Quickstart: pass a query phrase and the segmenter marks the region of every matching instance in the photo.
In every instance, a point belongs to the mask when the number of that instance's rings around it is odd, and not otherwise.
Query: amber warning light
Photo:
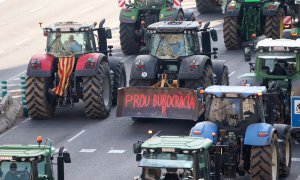
[[[37,143],[40,145],[41,144],[43,140],[42,136],[38,136],[37,139]]]

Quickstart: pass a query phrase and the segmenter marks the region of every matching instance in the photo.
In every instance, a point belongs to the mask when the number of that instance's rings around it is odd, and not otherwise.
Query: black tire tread
[[[112,91],[112,104],[114,107],[117,103],[117,94],[118,88],[122,87],[126,87],[126,82],[127,84],[126,77],[126,73],[124,63],[120,62],[117,66],[114,72],[114,85]],[[125,84],[121,84],[121,82],[120,82],[122,75],[125,81]]]
[[[119,30],[120,36],[120,40],[121,48],[124,54],[127,55],[134,55],[138,54],[140,50],[141,44],[138,40],[135,33],[135,25],[134,23],[130,24],[126,23],[121,23],[120,26],[120,32]]]
[[[26,80],[26,94],[25,94],[28,112],[30,117],[33,119],[46,119],[52,117],[54,113],[55,109],[55,104],[48,101],[47,98],[48,85],[50,80],[50,78],[31,77],[27,77]]]
[[[213,0],[196,0],[196,4],[198,12],[201,14],[215,13],[216,11],[216,5],[211,1]]]
[[[110,79],[110,74],[109,67],[108,63],[104,62],[102,62],[98,67],[98,69],[95,75],[90,77],[83,77],[83,94],[84,110],[87,117],[95,119],[104,119],[108,117],[110,113],[111,109],[111,103],[112,95],[111,88],[109,90],[110,92],[110,100],[108,104],[108,107],[105,106],[103,95],[104,91],[103,84],[103,79],[107,76],[106,78]]]
[[[224,17],[223,32],[224,42],[227,49],[240,49],[241,47],[241,37],[238,28],[239,27],[238,22],[238,17],[236,16],[226,16]]]
[[[213,75],[213,71],[211,66],[209,65],[205,65],[203,69],[203,71],[202,76],[198,79],[193,79],[185,80],[185,88],[192,89],[196,90],[197,88],[202,87],[206,88],[207,87],[214,84]]]
[[[282,34],[280,32],[280,19],[282,15],[282,14],[281,10],[278,10],[276,14],[277,15],[272,16],[268,16],[266,17],[265,26],[265,34],[266,38],[279,39],[281,38]]]

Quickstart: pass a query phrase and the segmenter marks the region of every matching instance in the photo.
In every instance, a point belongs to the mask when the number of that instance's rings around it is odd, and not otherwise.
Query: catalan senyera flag
[[[59,96],[63,96],[68,86],[69,81],[69,77],[73,70],[75,63],[75,57],[73,56],[71,57],[61,57],[59,58],[58,69],[58,75],[60,80],[58,86],[52,89],[53,92]]]

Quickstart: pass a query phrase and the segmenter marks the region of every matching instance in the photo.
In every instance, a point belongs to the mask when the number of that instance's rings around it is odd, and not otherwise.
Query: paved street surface
[[[62,145],[70,152],[72,159],[72,163],[65,166],[66,180],[80,180],[84,179],[95,180],[128,180],[139,174],[140,170],[137,166],[132,149],[132,145],[139,140],[145,140],[149,137],[146,133],[149,128],[155,131],[162,131],[162,135],[188,135],[190,129],[195,122],[187,121],[161,120],[150,121],[135,123],[129,118],[115,118],[115,108],[113,108],[110,117],[104,120],[95,120],[87,119],[84,114],[82,104],[77,104],[74,109],[58,110],[54,118],[46,120],[32,120],[29,118],[20,118],[14,127],[0,135],[0,144],[17,143],[27,144],[30,143],[35,143],[36,136],[40,135],[44,137],[52,140],[57,148]],[[106,18],[106,26],[111,27],[113,34],[113,39],[109,40],[109,44],[114,45],[114,50],[113,55],[124,58],[126,65],[127,74],[129,80],[130,67],[135,56],[125,56],[120,51],[118,27],[119,10],[117,1],[97,0],[82,1],[78,0],[66,0],[62,1],[56,0],[49,1],[43,0],[36,1],[32,0],[23,1],[13,0],[0,0],[0,57],[1,61],[0,66],[0,80],[8,80],[9,90],[12,92],[19,92],[19,77],[26,72],[26,67],[29,60],[33,54],[44,52],[46,42],[38,23],[43,21],[43,25],[59,21],[73,20],[76,21],[99,21],[103,18]],[[211,21],[211,25],[218,29],[219,41],[213,45],[219,48],[219,52],[218,59],[222,59],[227,60],[227,64],[230,72],[230,78],[231,85],[235,83],[237,77],[241,74],[249,71],[249,64],[243,61],[243,50],[229,51],[224,47],[222,31],[222,20],[223,16],[221,14],[199,15],[195,9],[195,2],[192,0],[183,0],[183,8],[194,10],[197,15],[197,19],[205,21]],[[300,179],[300,145],[293,143],[293,159],[291,176],[285,179],[291,180]],[[19,98],[17,93],[14,98]],[[141,53],[147,53],[146,49]],[[248,179],[244,177],[239,179]]]

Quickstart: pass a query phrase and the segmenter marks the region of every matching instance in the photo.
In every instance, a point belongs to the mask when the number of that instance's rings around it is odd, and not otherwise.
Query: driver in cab
[[[81,52],[81,45],[74,39],[74,35],[69,35],[68,40],[69,41],[65,42],[64,47],[66,50],[74,53],[79,52]]]

